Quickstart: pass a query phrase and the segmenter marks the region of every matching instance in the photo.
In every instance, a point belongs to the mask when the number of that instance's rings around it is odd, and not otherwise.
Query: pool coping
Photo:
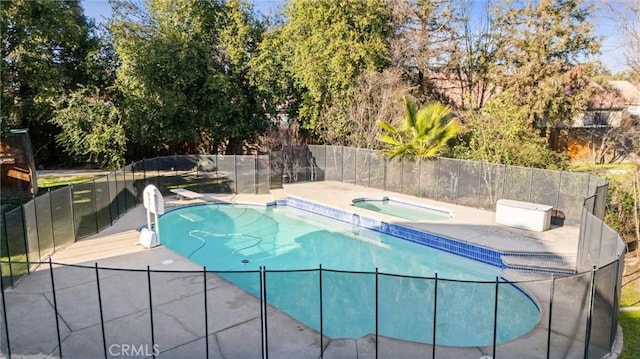
[[[515,266],[505,263],[502,257],[529,257],[562,259],[576,257],[568,255],[513,252],[506,252],[481,246],[456,239],[399,224],[386,222],[382,220],[337,208],[298,197],[294,195],[287,195],[287,200],[277,200],[275,204],[287,206],[355,225],[389,235],[456,255],[504,269],[512,269],[539,273],[565,275],[575,274],[575,271],[566,271],[533,267]]]

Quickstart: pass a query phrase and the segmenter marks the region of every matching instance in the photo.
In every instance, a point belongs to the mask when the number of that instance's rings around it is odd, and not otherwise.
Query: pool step
[[[537,253],[535,254],[503,255],[502,257],[503,263],[512,269],[521,269],[541,272],[545,272],[561,274],[570,274],[575,272],[576,264],[576,258],[571,256],[564,257],[552,254],[545,254]]]

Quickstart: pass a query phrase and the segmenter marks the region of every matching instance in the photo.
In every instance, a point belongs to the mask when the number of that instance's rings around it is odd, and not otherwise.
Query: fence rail
[[[599,177],[588,174],[544,170],[441,158],[434,161],[403,162],[387,161],[374,151],[334,146],[309,146],[301,148],[289,148],[262,156],[209,156],[201,155],[160,157],[138,161],[103,177],[43,193],[20,207],[3,214],[1,219],[2,287],[14,287],[18,279],[31,272],[35,266],[52,265],[46,259],[57,250],[107,227],[139,203],[142,191],[147,184],[154,184],[165,194],[177,187],[212,193],[265,193],[288,182],[331,180],[404,193],[467,206],[493,210],[497,200],[503,198],[546,204],[554,207],[557,220],[568,226],[580,226],[577,275],[521,285],[550,294],[541,301],[547,315],[541,322],[547,323],[546,357],[579,357],[600,358],[610,352],[617,327],[617,311],[622,273],[624,245],[617,233],[602,222],[606,201],[607,183]],[[97,267],[50,269],[51,281],[48,291],[52,293],[55,319],[66,303],[63,298],[56,299],[60,289],[54,288],[59,271],[65,270],[90,271],[95,281],[85,281],[95,286],[97,302],[82,308],[99,308],[102,339],[101,357],[108,348],[105,336],[104,299],[105,283],[101,279],[104,273],[111,273],[116,270]],[[254,356],[264,357],[279,352],[271,346],[278,333],[269,328],[266,301],[269,296],[266,279],[268,270],[255,274],[260,290],[254,294],[260,301],[260,345]],[[189,273],[159,273],[147,270],[148,290],[148,311],[151,329],[155,327],[153,309],[160,303],[152,293],[172,284],[172,278]],[[3,353],[10,354],[12,341],[19,348],[11,320],[11,301],[20,297],[3,289]],[[375,334],[375,353],[384,352]],[[151,344],[162,343],[161,339],[150,333]],[[433,314],[433,325],[447,321]],[[385,309],[376,307],[375,324],[380,325],[378,314]],[[333,299],[322,294],[319,301],[326,304]],[[198,290],[206,296],[206,280]],[[203,270],[203,278],[218,274]],[[313,275],[322,277],[325,270],[318,269]],[[433,287],[435,293],[444,290],[437,284]],[[497,345],[497,357],[505,346]],[[214,309],[204,306],[204,315]],[[314,355],[326,353],[324,348]],[[439,283],[437,278],[425,279]],[[320,344],[324,338],[320,329]],[[375,272],[376,284],[380,274]],[[496,333],[490,335],[495,342]],[[135,277],[136,272],[126,272]],[[374,300],[378,302],[377,291]]]

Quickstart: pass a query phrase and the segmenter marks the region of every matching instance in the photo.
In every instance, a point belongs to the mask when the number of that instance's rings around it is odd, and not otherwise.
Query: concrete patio
[[[144,209],[139,205],[100,233],[72,244],[54,254],[52,271],[46,263],[20,280],[16,287],[5,292],[12,354],[36,355],[71,358],[129,357],[148,357],[154,354],[169,358],[197,358],[207,356],[214,358],[258,358],[262,356],[261,301],[213,273],[204,273],[203,268],[165,247],[144,249],[137,244],[138,228],[146,224]],[[303,184],[291,184],[268,195],[222,195],[208,194],[197,200],[165,198],[168,207],[216,201],[262,204],[292,196],[423,230],[506,252],[552,254],[564,259],[520,259],[519,265],[537,268],[570,269],[577,249],[578,227],[557,227],[545,232],[532,232],[495,224],[493,212],[448,204],[337,182],[320,182]],[[274,358],[319,358],[323,352],[325,358],[376,358],[376,342],[373,334],[357,339],[330,339],[296,321],[275,307],[267,306],[268,356]],[[513,281],[532,280],[522,286],[540,304],[541,318],[534,330],[515,340],[498,345],[496,357],[513,358],[538,358],[546,356],[551,275],[505,269],[503,276]],[[397,218],[369,212],[350,206],[353,198],[381,198],[385,196],[405,199],[449,209],[454,217],[444,222],[403,223]],[[377,350],[379,358],[404,358],[431,357],[432,346],[379,337]],[[582,340],[563,335],[554,335],[550,348],[563,351],[551,357],[582,357]],[[436,358],[478,358],[492,354],[492,347],[460,348],[437,346]],[[554,321],[567,327],[562,332],[579,331],[581,325],[570,310],[555,312],[559,309],[573,307],[575,302],[554,302]],[[58,347],[57,326],[60,330],[61,349]],[[259,273],[246,273],[258,281]],[[52,288],[52,275],[55,286],[55,301]],[[53,306],[57,306],[58,326]],[[207,321],[205,326],[205,304],[207,309]],[[99,298],[97,277],[100,284]]]

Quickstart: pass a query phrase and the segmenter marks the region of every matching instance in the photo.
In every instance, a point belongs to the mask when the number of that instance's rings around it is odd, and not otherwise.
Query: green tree
[[[247,63],[259,38],[260,28],[252,19],[249,5],[244,1],[230,1],[226,3],[214,0],[191,2],[180,2],[165,0],[151,0],[140,3],[123,0],[113,1],[114,18],[110,26],[116,51],[121,61],[116,82],[124,97],[120,105],[127,122],[127,127],[134,143],[164,152],[217,152],[219,144],[226,144],[227,150],[238,151],[237,140],[254,137],[265,126],[265,118],[257,95],[247,77]]]
[[[126,149],[126,136],[119,111],[114,106],[107,95],[102,93],[97,87],[91,88],[81,88],[62,98],[57,102],[57,109],[54,114],[52,122],[61,127],[62,131],[56,137],[57,142],[63,147],[65,151],[73,156],[79,157],[88,156],[89,162],[95,162],[106,168],[120,168],[124,163],[124,157]]]
[[[530,0],[523,5],[515,0],[511,0],[493,8],[494,33],[500,43],[495,55],[497,65],[493,79],[496,84],[513,95],[516,104],[527,109],[530,123],[551,127],[559,123],[569,123],[575,114],[585,110],[590,93],[585,80],[591,74],[592,66],[583,62],[598,53],[600,41],[592,32],[593,26],[589,19],[593,12],[593,6],[585,0]]]
[[[455,157],[465,159],[529,167],[546,168],[561,168],[565,166],[564,156],[548,149],[547,140],[531,127],[529,120],[529,115],[526,108],[515,104],[514,95],[509,92],[503,92],[500,96],[488,102],[481,112],[469,111],[465,117],[464,129],[461,133],[461,141],[454,150]]]
[[[390,20],[383,0],[362,1],[352,0],[321,0],[313,1],[291,0],[285,4],[286,18],[284,24],[268,32],[261,47],[260,58],[268,59],[267,65],[260,65],[260,61],[255,61],[256,68],[272,73],[282,67],[284,73],[290,76],[295,90],[288,93],[290,82],[277,77],[272,85],[285,85],[271,91],[282,92],[285,97],[289,94],[298,95],[293,103],[282,102],[277,105],[294,106],[304,127],[321,139],[325,139],[323,133],[329,127],[345,136],[348,131],[348,123],[345,119],[344,105],[349,101],[355,80],[364,70],[376,71],[385,67],[389,60],[389,53],[387,39],[390,29]],[[334,107],[331,118],[325,117],[330,107]],[[267,80],[267,75],[256,75],[257,79]]]
[[[87,56],[98,47],[97,40],[92,31],[94,26],[84,17],[80,1],[20,0],[2,1],[0,23],[2,35],[1,96],[1,105],[0,115],[4,131],[8,127],[24,127],[29,128],[33,146],[40,150],[38,160],[44,159],[42,155],[53,155],[56,151],[51,145],[52,136],[59,131],[49,121],[53,112],[54,99],[64,94],[75,90],[79,84],[85,83],[88,77]]]
[[[405,98],[405,112],[403,123],[397,127],[388,122],[378,122],[383,131],[380,140],[388,146],[382,152],[391,159],[395,158],[402,159],[406,158],[413,159],[430,159],[436,157],[441,150],[447,145],[448,140],[455,136],[459,129],[458,123],[453,118],[450,108],[440,103],[432,103],[419,110],[415,104]]]

